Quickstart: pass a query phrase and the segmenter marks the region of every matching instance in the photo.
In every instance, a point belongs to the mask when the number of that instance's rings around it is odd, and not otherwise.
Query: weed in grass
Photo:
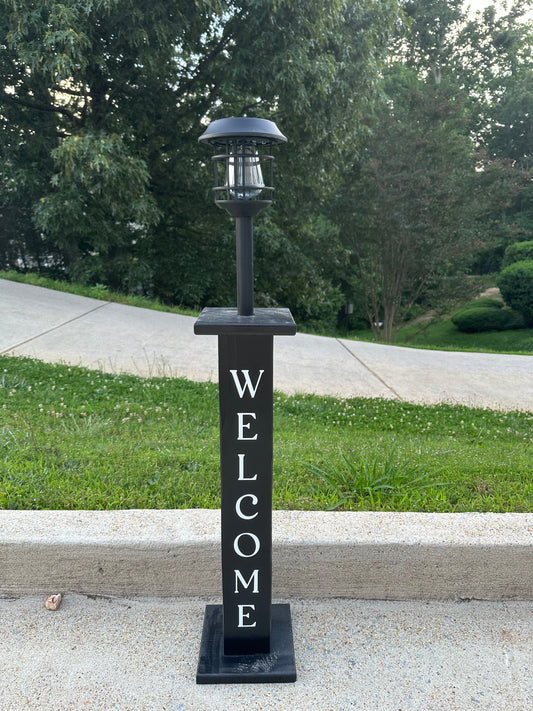
[[[444,486],[445,482],[434,482],[431,473],[421,473],[421,467],[413,464],[408,460],[400,461],[395,446],[384,459],[366,460],[362,458],[358,461],[354,461],[341,451],[341,465],[324,469],[312,464],[307,465],[309,470],[328,485],[333,491],[338,500],[329,509],[335,509],[349,505],[359,505],[367,503],[373,508],[380,508],[384,498],[393,499],[404,499],[407,494]]]

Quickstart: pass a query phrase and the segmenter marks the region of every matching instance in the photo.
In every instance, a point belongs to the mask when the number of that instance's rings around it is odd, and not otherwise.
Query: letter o
[[[256,555],[259,551],[260,547],[260,542],[257,536],[253,533],[245,532],[237,536],[234,541],[234,549],[236,554],[244,558],[252,557]],[[240,548],[239,541],[243,536],[249,536],[253,540],[255,545],[255,549],[252,553],[248,554],[243,553]]]

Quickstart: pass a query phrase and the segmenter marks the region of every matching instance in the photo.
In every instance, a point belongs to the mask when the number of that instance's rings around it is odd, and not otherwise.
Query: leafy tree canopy
[[[290,306],[299,319],[333,326],[343,299],[357,298],[381,337],[391,338],[410,306],[469,266],[476,248],[489,255],[483,268],[492,270],[511,241],[530,239],[533,228],[531,93],[531,23],[523,22],[528,0],[515,0],[468,15],[466,0],[93,0],[0,0],[0,265],[53,271],[66,277],[156,295],[169,302],[198,306],[231,303],[234,299],[234,228],[231,220],[213,205],[209,154],[196,143],[207,122],[228,115],[253,115],[274,120],[290,140],[276,154],[276,202],[256,223],[257,304]]]
[[[359,298],[360,304],[378,338],[391,341],[409,309],[432,287],[437,276],[443,278],[468,262],[476,235],[476,219],[484,202],[475,181],[475,157],[472,143],[464,132],[464,113],[460,105],[451,101],[442,88],[429,84],[418,78],[413,70],[398,64],[388,70],[384,87],[387,97],[369,120],[371,132],[359,160],[355,164],[336,207],[336,220],[340,224],[343,242],[352,256],[347,287]]]
[[[301,220],[338,182],[338,166],[347,146],[357,145],[361,113],[375,91],[380,67],[398,10],[395,0],[196,0],[62,0],[0,0],[0,71],[2,75],[0,118],[6,130],[0,140],[3,162],[0,230],[4,265],[20,259],[27,265],[53,263],[74,277],[153,292],[166,299],[195,305],[226,299],[230,281],[223,271],[232,261],[228,221],[211,206],[209,158],[196,143],[206,121],[228,115],[257,115],[275,120],[290,140],[279,156],[278,212],[280,224],[297,210]]]

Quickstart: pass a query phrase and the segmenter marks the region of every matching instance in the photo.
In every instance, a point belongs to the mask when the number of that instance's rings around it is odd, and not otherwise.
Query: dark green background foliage
[[[505,246],[532,238],[533,215],[531,103],[533,99],[531,25],[522,21],[527,2],[517,0],[499,15],[490,9],[467,18],[464,2],[439,0],[230,0],[42,0],[0,0],[0,269],[17,269],[157,297],[167,303],[194,307],[234,303],[234,227],[230,218],[212,205],[210,155],[196,143],[208,121],[225,116],[259,116],[275,120],[290,141],[277,151],[275,206],[256,220],[256,303],[290,306],[299,321],[315,328],[335,328],[346,300],[355,305],[354,321],[366,320],[378,338],[393,340],[400,325],[417,306],[434,308],[455,293],[461,278],[471,268],[499,270]]]
[[[314,244],[323,240],[310,211],[317,197],[335,183],[335,168],[346,140],[356,141],[361,110],[374,91],[380,64],[397,13],[396,2],[309,2],[305,0],[184,1],[100,0],[33,3],[2,1],[0,18],[1,68],[3,74],[2,115],[5,131],[1,150],[7,161],[2,208],[7,210],[2,222],[2,267],[47,268],[75,280],[150,293],[171,302],[196,306],[233,300],[233,229],[231,220],[212,206],[210,156],[196,143],[208,120],[227,115],[258,115],[276,120],[290,139],[279,159],[277,182],[280,212],[260,225],[268,246],[259,248],[276,277],[270,281],[261,275],[260,300],[272,302],[289,297],[292,303],[318,301],[333,288],[314,266],[325,255]],[[281,293],[277,282],[288,285]]]
[[[515,262],[526,260],[533,260],[533,240],[529,240],[527,241],[514,243],[508,247],[505,251],[502,267],[506,267]]]
[[[533,260],[523,260],[511,264],[502,271],[498,280],[498,284],[505,302],[512,308],[522,314],[528,326],[533,326]]]

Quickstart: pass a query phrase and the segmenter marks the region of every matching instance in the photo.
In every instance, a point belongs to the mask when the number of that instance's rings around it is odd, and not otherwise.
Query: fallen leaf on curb
[[[60,594],[55,594],[49,596],[46,600],[45,605],[46,609],[50,610],[55,611],[59,609],[61,603],[62,595]]]

